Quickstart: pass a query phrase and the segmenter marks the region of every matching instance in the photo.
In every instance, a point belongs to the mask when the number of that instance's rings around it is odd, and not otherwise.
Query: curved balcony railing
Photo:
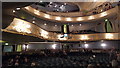
[[[57,33],[49,32],[45,30],[44,30],[37,26],[29,22],[16,18],[15,17],[13,21],[6,29],[2,29],[2,31],[13,33],[25,35],[37,37],[43,39],[54,41],[88,41],[103,40],[119,40],[120,38],[120,33],[102,33],[88,34],[68,34],[68,37],[62,37],[64,38],[60,37],[63,35],[61,33]]]
[[[84,21],[88,21],[98,19],[100,19],[104,17],[109,17],[117,14],[118,10],[118,8],[116,7],[106,11],[99,14],[91,15],[91,16],[77,17],[67,17],[57,16],[53,16],[43,12],[41,12],[29,6],[27,7],[25,7],[24,10],[29,13],[40,18],[44,18],[50,20],[58,21],[65,22],[75,22]]]
[[[61,12],[49,12],[44,10],[40,10],[38,11],[43,12],[50,15],[55,16],[69,17],[80,17],[93,15],[101,13],[111,9],[115,7],[116,6],[118,5],[116,4],[113,6],[111,5],[115,3],[108,3],[110,2],[106,3],[107,2],[103,3],[102,5],[98,6],[95,8],[88,11],[83,10],[85,11],[73,12],[69,12],[65,13]],[[107,4],[107,5],[106,6],[106,4]],[[31,5],[31,7],[32,7],[32,6]],[[35,7],[34,6],[34,8],[35,8]],[[36,6],[36,8],[37,8],[37,7]]]

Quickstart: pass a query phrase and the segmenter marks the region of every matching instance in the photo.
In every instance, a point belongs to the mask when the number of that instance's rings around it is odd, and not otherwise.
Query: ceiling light
[[[80,26],[82,25],[81,23]]]
[[[72,24],[71,26],[73,26]]]
[[[109,21],[107,20],[109,19],[105,19],[105,22]]]
[[[44,25],[47,25],[45,22]]]
[[[50,2],[51,5],[53,2]]]
[[[20,10],[20,8],[16,8],[16,10]]]
[[[72,21],[72,19],[70,18],[66,18],[66,21]]]
[[[55,17],[55,20],[61,20],[61,17]]]
[[[10,45],[7,43],[5,43],[5,45]]]
[[[32,23],[35,23],[35,21],[32,21]]]
[[[55,26],[57,26],[56,24]]]
[[[17,11],[13,10],[12,12],[15,13]]]
[[[39,1],[41,3],[44,1]]]
[[[84,44],[85,48],[88,48],[89,45],[88,44]]]
[[[63,4],[66,5],[66,3]]]
[[[57,44],[53,44],[52,47],[54,49],[55,49]]]
[[[104,43],[102,43],[101,46],[104,47],[107,45]]]

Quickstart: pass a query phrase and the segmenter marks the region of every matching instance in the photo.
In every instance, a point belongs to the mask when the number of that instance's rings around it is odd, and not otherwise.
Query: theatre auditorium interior
[[[74,68],[120,68],[120,2],[94,2],[96,1],[90,2],[47,2],[39,1],[37,2],[2,2],[2,38],[0,41],[1,44],[2,42],[2,68],[55,68],[67,68],[65,67]]]

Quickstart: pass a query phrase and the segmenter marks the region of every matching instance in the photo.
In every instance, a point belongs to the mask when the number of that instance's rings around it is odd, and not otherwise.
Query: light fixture
[[[73,26],[75,25],[70,25]]]
[[[20,8],[16,8],[16,10],[20,10]]]
[[[57,26],[56,24],[55,26]]]
[[[107,15],[107,12],[102,12],[100,15],[100,17],[103,17]]]
[[[88,44],[84,44],[85,48],[88,48],[89,45]]]
[[[35,21],[32,21],[32,23],[35,23]]]
[[[50,34],[48,32],[42,29],[41,29],[40,33],[42,37],[47,38],[48,38],[48,34]]]
[[[39,10],[34,9],[34,14],[39,15],[40,15]]]
[[[53,2],[50,2],[51,5]]]
[[[81,23],[80,26],[82,25]]]
[[[82,17],[78,17],[77,20],[78,21],[82,21],[84,19]]]
[[[107,20],[109,19],[105,19],[105,22],[109,21]]]
[[[66,5],[66,3],[63,4]]]
[[[5,45],[10,45],[7,43],[5,43]]]
[[[44,14],[45,19],[46,18],[50,18],[50,15],[46,14]]]
[[[41,3],[44,2],[40,0],[39,2]]]
[[[55,20],[61,20],[61,17],[55,17]]]
[[[47,25],[45,22],[44,25]]]
[[[89,16],[88,18],[89,20],[94,19],[94,16]]]
[[[106,39],[112,39],[113,38],[113,34],[108,33],[105,35]]]
[[[56,45],[58,44],[53,44],[52,47],[54,49],[56,49]]]
[[[86,40],[89,39],[87,35],[82,35],[80,39],[82,40]]]
[[[104,47],[107,45],[105,43],[101,43],[101,46]]]
[[[13,10],[12,12],[15,13],[17,11]]]
[[[66,21],[72,21],[72,19],[70,18],[66,18]]]

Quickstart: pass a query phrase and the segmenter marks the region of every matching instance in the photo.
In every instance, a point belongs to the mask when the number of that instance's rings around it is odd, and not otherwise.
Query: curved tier
[[[51,15],[45,12],[41,12],[37,10],[36,9],[29,6],[26,7],[22,9],[29,13],[40,18],[51,20],[55,21],[66,22],[83,22],[88,21],[101,19],[105,17],[110,17],[116,15],[118,11],[118,7],[116,5],[116,7],[106,11],[99,14],[89,16],[79,17],[72,17],[73,14],[69,17],[57,16]],[[69,13],[69,15],[70,15],[70,14]],[[78,13],[78,15],[79,15],[79,14]]]
[[[15,17],[13,21],[6,29],[2,29],[2,31],[13,33],[26,35],[31,36],[32,36],[48,40],[55,41],[88,41],[103,40],[119,40],[120,38],[120,33],[103,33],[89,34],[68,34],[68,37],[61,38],[62,34],[58,33],[49,32],[44,30],[37,26],[29,22],[16,18]]]

